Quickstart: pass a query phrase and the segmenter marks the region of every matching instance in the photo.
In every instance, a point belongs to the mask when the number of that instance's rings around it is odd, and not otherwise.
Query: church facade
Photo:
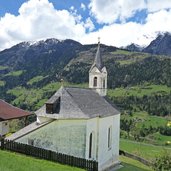
[[[62,87],[36,112],[37,118],[37,122],[35,122],[9,137],[8,139],[46,149],[86,159],[95,160],[98,162],[98,170],[104,170],[119,163],[119,145],[120,123],[120,113],[106,96],[107,88],[107,71],[105,66],[103,65],[100,52],[100,42],[99,42],[94,62],[89,72],[89,89],[66,87]]]

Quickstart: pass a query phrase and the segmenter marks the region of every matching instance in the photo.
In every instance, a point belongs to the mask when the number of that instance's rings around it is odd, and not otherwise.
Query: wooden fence
[[[69,165],[75,167],[77,167],[88,170],[89,171],[98,171],[98,162],[81,158],[76,157],[67,155],[44,149],[29,145],[16,142],[8,140],[1,139],[0,142],[1,150],[9,150],[15,152],[21,153],[27,155],[51,161],[56,162],[63,164]]]

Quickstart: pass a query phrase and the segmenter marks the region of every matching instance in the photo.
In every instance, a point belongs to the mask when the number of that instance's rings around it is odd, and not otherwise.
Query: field
[[[167,151],[169,153],[171,153],[171,148],[167,147],[151,145],[151,144],[142,143],[133,141],[125,140],[126,139],[121,139],[120,142],[120,149],[136,155],[141,157],[147,160],[153,161],[154,158],[160,155],[161,155]]]
[[[18,154],[13,153],[4,151],[0,151],[0,171],[57,171],[55,170],[62,171],[81,171],[82,169],[77,168],[64,165],[63,165],[56,163],[51,162],[44,160],[37,159]]]
[[[0,159],[1,157],[0,164],[0,171],[42,171],[83,171],[83,169],[81,169],[60,164],[34,158],[23,155],[18,154],[0,150]],[[135,160],[122,156],[121,155],[120,160],[121,162],[124,167],[118,170],[121,171],[151,171],[151,169],[147,166],[146,166],[139,162]]]

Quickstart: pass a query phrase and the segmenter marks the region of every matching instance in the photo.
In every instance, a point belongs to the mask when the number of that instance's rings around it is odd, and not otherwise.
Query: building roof
[[[100,72],[101,70],[104,66],[103,67],[102,59],[100,51],[100,42],[98,42],[98,46],[96,54],[93,65],[91,66],[90,71],[95,67],[97,67],[99,70]]]
[[[24,117],[31,115],[31,113],[18,108],[13,106],[10,104],[0,99],[0,119],[4,120],[8,120],[13,119]]]
[[[46,111],[46,105],[42,106],[36,113],[38,116],[42,116],[59,119],[72,119],[70,118],[85,119],[97,117],[105,117],[119,114],[120,113],[112,103],[105,97],[100,96],[98,93],[91,89],[76,88],[66,87],[61,87],[47,102],[48,104],[56,100],[60,97],[60,108],[59,113],[57,112],[52,113],[54,114],[47,114]]]
[[[18,139],[30,133],[31,132],[32,132],[50,123],[54,121],[51,120],[46,122],[45,122],[41,124],[39,124],[36,122],[34,122],[30,124],[16,132],[11,135],[6,137],[6,139],[10,140],[14,140],[13,141]]]

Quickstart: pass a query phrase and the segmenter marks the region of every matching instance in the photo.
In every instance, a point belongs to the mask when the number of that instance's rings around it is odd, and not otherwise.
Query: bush
[[[162,156],[158,157],[157,156],[153,164],[153,169],[156,171],[170,171],[171,169],[171,154],[168,154],[166,151]]]

